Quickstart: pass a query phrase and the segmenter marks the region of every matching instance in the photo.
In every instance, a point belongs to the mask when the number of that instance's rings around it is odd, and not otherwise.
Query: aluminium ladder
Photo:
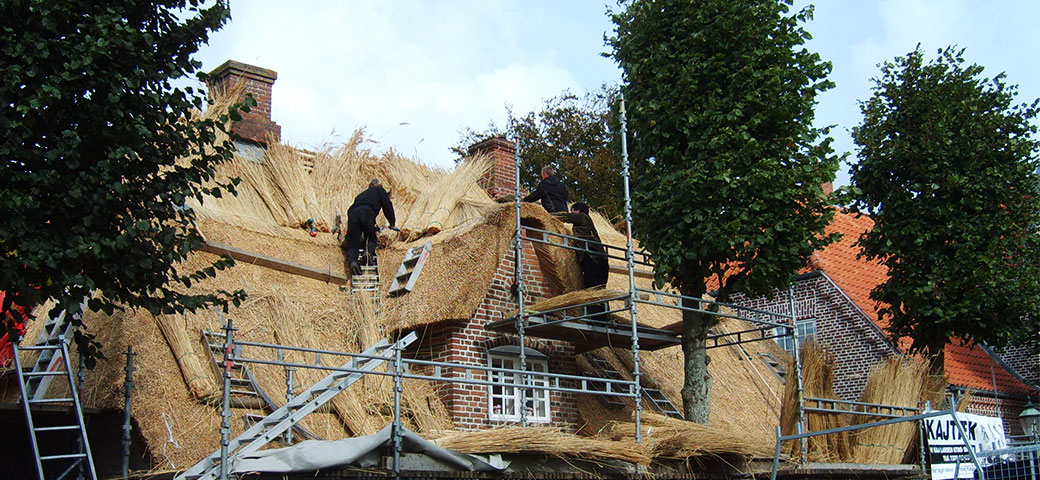
[[[432,241],[427,241],[424,245],[410,248],[406,252],[388,292],[388,296],[397,296],[405,294],[412,291],[423,267],[432,252]]]
[[[60,336],[56,344],[50,344],[21,347],[16,343],[12,344],[16,371],[18,376],[22,405],[29,429],[32,449],[38,474],[41,480],[48,478],[45,474],[44,462],[58,464],[69,463],[61,474],[50,478],[65,478],[79,466],[93,480],[97,478],[95,471],[77,386],[69,361],[68,341],[65,336]],[[71,405],[76,424],[52,426],[37,426],[37,422],[34,418],[34,407],[47,404]],[[68,397],[50,398],[36,398],[31,383],[33,379],[58,377],[65,378],[70,393]],[[46,353],[53,358],[60,358],[64,370],[23,371],[20,358],[20,351],[37,351],[42,355]],[[76,452],[61,451],[59,446],[68,445],[69,432],[78,437],[78,447]],[[57,451],[42,452],[40,447],[54,447]],[[41,442],[40,436],[48,437],[47,441]],[[47,473],[55,469],[46,469]]]
[[[398,349],[403,349],[416,340],[416,334],[412,332],[396,342],[391,343],[386,339],[381,340],[361,354],[339,368],[357,370],[359,372],[334,371],[230,441],[227,447],[229,461],[257,451],[272,441],[277,439],[301,419],[325,404],[338,394],[362,378],[394,358]],[[220,449],[205,459],[176,476],[174,480],[218,480],[220,473]]]
[[[280,408],[256,380],[248,366],[242,363],[236,362],[231,366],[230,389],[230,402],[233,407],[256,409],[261,409],[272,412]],[[225,333],[202,329],[202,342],[208,346],[210,356],[218,370],[223,369],[223,360],[218,360],[215,354],[223,354]],[[242,416],[246,429],[266,418],[266,415],[247,413]],[[313,439],[320,439],[320,437],[306,429],[301,425],[293,425],[293,430],[306,440]],[[287,433],[286,437],[292,438]]]
[[[70,339],[75,331],[73,323],[64,309],[55,317],[47,319],[37,338],[35,346],[57,345],[63,338]],[[62,366],[63,354],[58,348],[53,349],[43,349],[39,350],[36,360],[32,368],[32,372],[56,371]],[[49,375],[31,375],[28,379],[26,385],[32,399],[37,400],[45,398],[50,385],[55,376]],[[80,308],[81,313],[86,309],[86,298],[84,298]]]

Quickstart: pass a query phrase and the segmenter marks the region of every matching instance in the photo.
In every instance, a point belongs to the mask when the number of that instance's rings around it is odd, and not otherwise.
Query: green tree
[[[653,254],[657,281],[670,283],[686,296],[700,297],[715,287],[719,301],[727,301],[732,291],[764,294],[790,283],[813,252],[835,239],[823,233],[834,212],[820,185],[832,180],[841,160],[833,152],[825,131],[811,127],[816,94],[832,86],[825,78],[831,66],[802,46],[809,35],[798,25],[811,17],[811,7],[789,16],[790,0],[632,0],[623,12],[613,14],[617,34],[608,40],[625,75],[623,90],[630,114],[635,237]],[[682,394],[686,419],[707,423],[711,382],[705,346],[708,330],[717,320],[716,316],[684,310],[682,328],[685,376]]]
[[[887,266],[889,278],[870,293],[893,338],[910,337],[912,351],[935,355],[932,370],[940,374],[944,368],[942,352],[952,336],[999,347],[1036,330],[1021,321],[1037,309],[1040,299],[1036,228],[1040,223],[1040,192],[1037,187],[1038,147],[1030,121],[1037,117],[1037,104],[1013,105],[1017,87],[1005,85],[1003,73],[989,80],[981,76],[984,67],[964,64],[963,50],[941,49],[936,59],[927,62],[919,48],[882,66],[871,98],[861,104],[864,121],[851,132],[859,150],[859,162],[851,168],[851,186],[858,190],[853,208],[870,214],[876,225],[858,240],[864,256]]]
[[[485,139],[498,135],[519,141],[521,163],[521,182],[523,187],[530,190],[536,187],[540,178],[539,174],[542,167],[551,166],[557,171],[569,191],[571,201],[582,201],[609,217],[620,214],[622,205],[621,192],[621,180],[617,173],[620,169],[620,150],[618,132],[616,87],[604,86],[598,91],[579,96],[566,91],[546,101],[540,111],[533,111],[517,117],[512,110],[507,110],[507,119],[504,130],[492,123],[484,132],[476,132],[471,129],[464,130],[460,145],[452,149],[461,156],[465,154],[468,146]]]
[[[92,292],[100,293],[89,300],[88,309],[110,313],[125,306],[167,314],[240,301],[243,291],[194,296],[181,289],[234,263],[228,257],[196,272],[177,265],[204,242],[194,225],[195,213],[180,206],[188,199],[234,191],[234,181],[216,181],[211,188],[202,185],[214,180],[216,165],[231,158],[233,143],[216,141],[227,120],[239,118],[235,107],[215,119],[192,120],[192,112],[203,108],[204,92],[171,87],[171,81],[196,73],[201,64],[191,58],[210,32],[221,27],[230,14],[226,2],[172,1],[123,0],[116,2],[57,2],[34,0],[5,0],[0,5],[3,41],[0,45],[0,127],[4,132],[0,152],[0,290],[7,292],[4,314],[13,300],[23,305],[39,305],[49,298],[58,301],[55,309],[78,313],[80,300]],[[92,335],[79,331],[76,340],[80,350],[92,359],[99,351]]]

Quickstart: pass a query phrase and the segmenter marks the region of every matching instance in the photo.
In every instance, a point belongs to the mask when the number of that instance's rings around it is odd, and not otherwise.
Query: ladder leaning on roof
[[[417,335],[413,332],[391,344],[387,339],[383,339],[340,368],[351,371],[336,370],[298,395],[229,442],[227,449],[229,460],[255,452],[280,436],[303,418],[331,400],[335,396],[362,378],[366,373],[374,371],[387,361],[393,359],[397,351],[406,347],[416,340]],[[220,475],[221,451],[218,450],[200,462],[176,476],[174,480],[217,479]]]
[[[21,393],[21,401],[29,429],[31,444],[38,474],[41,480],[48,478],[45,474],[44,462],[53,463],[65,462],[70,463],[61,474],[52,478],[65,478],[78,467],[92,479],[97,479],[96,475],[75,379],[69,362],[68,339],[63,334],[53,343],[23,347],[19,347],[17,343],[12,344],[16,369]],[[53,426],[38,426],[33,416],[35,406],[45,404],[71,405],[76,424]],[[20,351],[38,351],[41,356],[46,355],[57,360],[64,369],[51,369],[23,372],[20,357]],[[69,397],[51,398],[36,397],[35,394],[40,392],[38,380],[34,386],[33,381],[42,378],[52,379],[59,376],[67,382]],[[41,452],[41,446],[53,447],[67,444],[69,431],[78,436],[78,447],[76,452]],[[39,436],[48,436],[54,439],[41,442]]]
[[[37,347],[58,345],[62,338],[71,338],[75,331],[72,319],[64,309],[57,316],[47,319],[37,338],[36,345]],[[64,354],[58,348],[52,349],[40,349],[31,372],[55,371],[61,367]],[[36,400],[44,398],[52,381],[56,377],[49,375],[34,375],[28,377],[26,385],[27,389],[30,393],[30,398]],[[86,298],[84,298],[80,307],[80,313],[86,309]]]

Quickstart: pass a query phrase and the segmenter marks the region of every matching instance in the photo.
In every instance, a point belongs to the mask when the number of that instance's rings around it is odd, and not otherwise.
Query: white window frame
[[[800,346],[807,340],[815,337],[817,327],[815,318],[809,318],[807,319],[801,319],[796,321],[795,326],[797,338]],[[785,350],[793,353],[794,341],[791,337],[784,336],[786,333],[786,327],[776,327],[775,332],[777,336],[773,339]]]
[[[517,408],[521,401],[521,388],[504,385],[489,385],[487,390],[488,396],[488,419],[494,421],[521,421],[520,412]],[[534,423],[550,423],[552,415],[549,390],[528,388],[525,398],[527,403],[527,421]],[[488,366],[497,369],[520,370],[519,347],[512,346],[494,348],[488,351]],[[525,348],[527,371],[548,373],[546,356],[532,349]],[[489,379],[493,382],[499,382],[520,385],[522,375],[518,372],[493,371],[489,371]],[[550,383],[548,377],[539,375],[528,375],[530,385],[548,387]]]

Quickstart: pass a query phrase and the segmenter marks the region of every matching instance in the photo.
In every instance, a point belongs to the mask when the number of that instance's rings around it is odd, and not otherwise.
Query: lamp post
[[[1027,399],[1027,404],[1018,416],[1023,429],[1023,433],[1028,436],[1029,440],[1035,443],[1040,432],[1040,411],[1032,404],[1031,399]]]

